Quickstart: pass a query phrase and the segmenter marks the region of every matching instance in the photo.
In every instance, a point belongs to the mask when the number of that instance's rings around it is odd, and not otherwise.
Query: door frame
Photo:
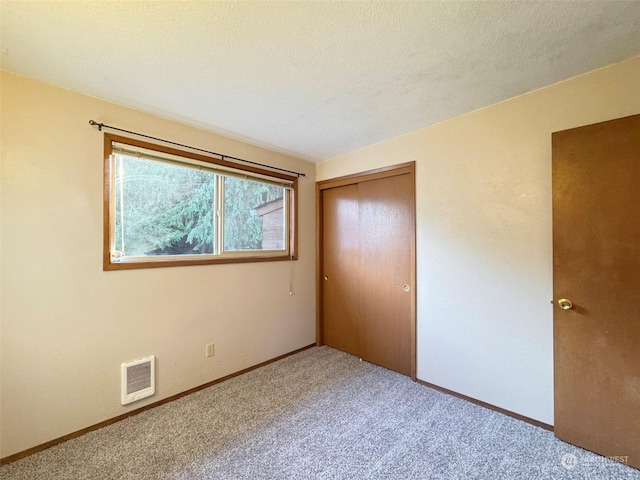
[[[415,382],[416,378],[416,199],[415,176],[415,161],[408,162],[316,182],[316,346],[324,345],[324,337],[323,298],[324,292],[322,278],[323,254],[324,250],[323,241],[323,191],[327,189],[357,184],[363,182],[406,174],[410,175],[410,181],[412,188],[411,194],[413,206],[411,229],[409,236],[410,246],[410,263],[411,267],[410,280],[412,287],[410,291],[410,345],[411,377]]]

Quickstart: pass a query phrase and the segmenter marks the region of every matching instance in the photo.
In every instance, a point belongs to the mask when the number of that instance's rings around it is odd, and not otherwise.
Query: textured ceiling
[[[72,1],[0,1],[2,69],[304,158],[317,161],[363,147],[573,76],[640,54],[640,1],[555,2],[454,2],[346,2]]]

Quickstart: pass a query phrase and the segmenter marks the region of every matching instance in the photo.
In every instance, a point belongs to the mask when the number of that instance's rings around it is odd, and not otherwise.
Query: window
[[[296,259],[295,209],[297,177],[245,166],[189,152],[105,134],[105,183],[104,269],[108,270],[216,263],[285,260]]]

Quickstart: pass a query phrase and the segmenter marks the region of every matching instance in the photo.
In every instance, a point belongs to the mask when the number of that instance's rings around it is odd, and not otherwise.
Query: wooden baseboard
[[[212,386],[262,367],[315,346],[317,345],[314,343],[247,368],[185,391],[123,414],[52,440],[0,459],[0,466],[13,462],[72,439],[83,435],[89,432],[102,428],[143,412]]]
[[[417,379],[417,382],[427,387],[437,390],[441,392],[461,399],[477,405],[500,413],[550,431],[554,430],[553,426],[536,420],[516,413],[490,404],[442,387]]]

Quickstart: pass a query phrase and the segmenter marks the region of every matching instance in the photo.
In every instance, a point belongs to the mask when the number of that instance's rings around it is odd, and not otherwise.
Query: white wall
[[[1,145],[2,149],[1,194],[2,217],[1,242],[1,458],[315,342],[314,168],[313,164],[3,72],[1,78]],[[299,184],[299,261],[295,262],[295,295],[289,296],[289,262],[199,266],[102,272],[102,135],[87,124],[90,119],[191,145],[307,173]],[[157,395],[124,408],[119,403],[119,363],[150,354],[157,355]],[[206,342],[216,342],[216,357],[205,358]]]
[[[417,214],[417,374],[420,379],[549,424],[553,423],[552,253],[551,198],[551,132],[640,113],[640,56],[630,60],[350,153],[317,164],[316,179],[321,180],[412,160],[416,160]]]

